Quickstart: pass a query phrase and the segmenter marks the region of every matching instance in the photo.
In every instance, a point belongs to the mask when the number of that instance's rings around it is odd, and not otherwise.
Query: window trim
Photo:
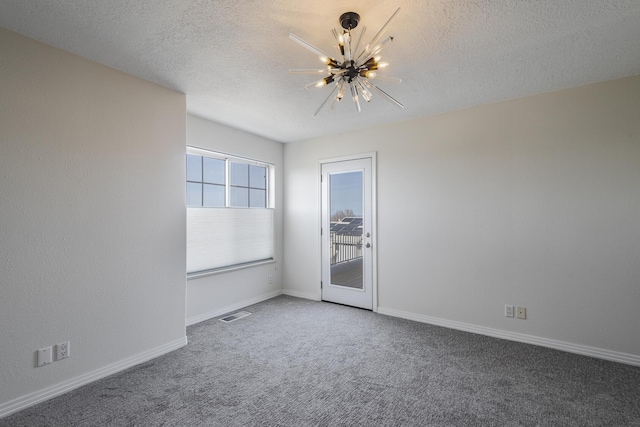
[[[245,269],[264,265],[277,263],[275,257],[270,259],[260,260],[243,263],[225,267],[221,267],[212,269],[193,272],[187,273],[186,278],[188,280],[196,279],[231,272]]]
[[[251,209],[273,209],[274,203],[272,183],[273,176],[274,164],[245,157],[233,155],[193,146],[186,145],[186,154],[189,154],[214,158],[225,160],[225,206],[214,207],[206,206],[193,206],[187,205],[188,208],[228,208]],[[243,207],[230,205],[230,190],[232,186],[230,183],[230,168],[229,161],[262,167],[266,167],[265,186],[266,195],[265,198],[266,207]],[[250,191],[253,187],[249,187],[238,187],[241,188],[246,188]],[[186,180],[185,182],[196,182]]]

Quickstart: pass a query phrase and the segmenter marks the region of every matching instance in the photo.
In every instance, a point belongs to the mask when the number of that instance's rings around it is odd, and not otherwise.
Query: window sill
[[[223,267],[215,269],[191,273],[187,273],[187,281],[191,280],[215,275],[222,274],[245,269],[265,265],[277,263],[275,259],[267,259],[269,260],[264,260],[246,263],[227,267]]]

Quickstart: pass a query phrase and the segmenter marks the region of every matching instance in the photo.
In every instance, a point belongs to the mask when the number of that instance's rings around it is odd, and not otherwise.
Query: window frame
[[[187,179],[189,174],[185,173],[186,179],[186,185],[192,183],[201,185],[200,205],[188,205],[188,193],[186,201],[188,208],[235,208],[258,209],[273,209],[273,205],[274,201],[272,195],[273,191],[272,182],[274,164],[244,157],[232,155],[192,146],[187,146],[186,155],[194,155],[203,157],[201,166],[202,170],[201,177],[201,181],[195,181]],[[224,184],[209,183],[204,181],[204,157],[222,160],[225,162],[225,180]],[[204,206],[204,185],[224,185],[225,201],[224,206]],[[248,181],[247,186],[239,186],[231,184],[231,163],[242,164],[247,165]],[[231,187],[236,188],[243,188],[247,189],[248,195],[248,201],[247,206],[235,206],[231,205]],[[255,187],[251,187],[251,166],[256,166],[265,168],[265,188]],[[251,206],[251,190],[265,190],[265,195],[264,206]]]
[[[196,183],[201,184],[200,205],[188,205],[188,192],[185,197],[188,220],[187,225],[187,280],[275,262],[275,247],[274,186],[275,164],[191,146],[186,146],[185,165],[188,161],[187,155],[202,156],[201,167],[204,163],[204,156],[225,161],[225,206],[204,206],[205,169],[201,169],[201,181],[190,180],[185,169],[185,185]],[[257,189],[265,191],[264,206],[251,207],[250,198],[246,206],[231,206],[230,192],[231,188],[230,170],[232,163],[247,164],[248,180],[246,190]],[[264,189],[251,186],[251,166],[264,167]],[[243,253],[232,260],[226,258],[227,252]],[[201,221],[211,221],[212,217],[216,226],[207,225]],[[252,260],[240,259],[246,255],[256,257]],[[254,240],[245,251],[247,239]],[[245,234],[251,232],[251,224],[257,226],[250,235]],[[220,251],[220,247],[224,247],[224,255]],[[252,236],[257,236],[261,236],[257,241]],[[239,246],[234,245],[237,241]]]

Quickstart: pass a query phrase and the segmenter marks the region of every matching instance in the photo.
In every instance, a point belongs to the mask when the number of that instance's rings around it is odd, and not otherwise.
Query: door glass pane
[[[330,260],[331,284],[354,288],[363,289],[363,261],[362,254],[363,232],[363,171],[354,172],[331,174],[329,176],[330,231]]]

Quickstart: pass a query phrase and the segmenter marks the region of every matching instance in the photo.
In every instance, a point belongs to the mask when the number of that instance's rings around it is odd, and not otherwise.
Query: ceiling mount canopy
[[[360,15],[355,12],[346,12],[340,16],[339,20],[343,29],[347,30],[351,30],[356,28],[358,24],[360,19]]]
[[[391,20],[396,16],[400,9],[399,7],[367,45],[362,42],[367,27],[362,27],[356,41],[352,36],[352,30],[358,26],[361,16],[355,12],[345,12],[338,19],[344,31],[331,30],[336,42],[337,56],[333,57],[293,34],[288,35],[291,39],[312,52],[325,64],[327,68],[317,69],[290,69],[289,72],[294,73],[324,75],[322,79],[305,86],[305,90],[312,86],[319,87],[333,85],[333,89],[315,113],[314,118],[332,98],[331,111],[335,108],[338,102],[342,100],[347,89],[349,89],[357,111],[361,112],[360,97],[369,103],[375,93],[399,108],[405,108],[402,104],[390,96],[372,81],[383,81],[401,83],[400,79],[380,75],[378,70],[388,65],[386,62],[381,62],[380,52],[395,39],[391,36],[381,39]]]

